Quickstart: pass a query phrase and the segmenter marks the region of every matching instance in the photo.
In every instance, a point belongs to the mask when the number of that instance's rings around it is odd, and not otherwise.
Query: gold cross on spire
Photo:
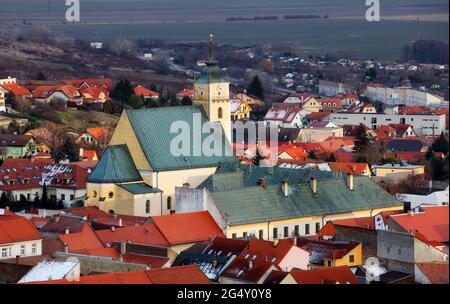
[[[209,37],[210,46],[209,47],[209,60],[212,61],[214,60],[214,51],[213,36],[212,32],[210,32]]]

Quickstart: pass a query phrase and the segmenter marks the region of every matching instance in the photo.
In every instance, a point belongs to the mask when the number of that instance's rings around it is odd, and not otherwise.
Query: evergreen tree
[[[258,76],[256,76],[258,75],[254,76],[248,87],[248,88],[247,92],[260,98],[260,99],[264,99],[264,90],[261,82]]]
[[[127,79],[123,79],[118,82],[112,91],[111,90],[110,96],[118,100],[123,104],[128,104],[130,97],[134,94],[134,90],[132,86],[130,81]]]
[[[138,109],[142,107],[144,104],[143,98],[140,96],[133,94],[129,97],[129,99],[128,104],[134,108],[134,109]]]
[[[181,100],[181,105],[184,106],[191,106],[193,104],[191,98],[188,96],[184,96]]]
[[[364,126],[361,123],[358,127],[356,136],[355,137],[356,141],[355,142],[355,150],[356,152],[360,152],[364,150],[367,146],[369,143],[369,139],[366,131]]]
[[[106,101],[105,103],[104,101],[103,108],[103,112],[106,113],[113,114],[114,110],[113,106],[111,101]]]
[[[62,145],[57,153],[55,153],[54,157],[56,161],[59,161],[67,158],[71,162],[80,160],[79,159],[79,148],[77,144],[75,143],[74,139],[70,137],[66,137],[66,138]]]
[[[38,72],[37,77],[36,75],[36,80],[46,80],[46,79],[45,75],[41,72]]]
[[[449,153],[449,143],[444,134],[442,132],[441,134],[437,140],[435,141],[434,142],[431,147],[433,152]]]
[[[42,189],[42,195],[40,200],[40,204],[41,208],[48,208],[49,205],[49,201],[48,196],[46,183],[44,181]]]

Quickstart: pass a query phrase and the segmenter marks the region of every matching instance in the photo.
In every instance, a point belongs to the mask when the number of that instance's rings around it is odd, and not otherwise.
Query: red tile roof
[[[27,241],[40,240],[44,238],[42,236],[31,223],[30,221],[23,217],[6,215],[0,215],[0,244],[7,244]]]
[[[211,216],[208,211],[196,212],[175,214],[158,216],[153,216],[151,219],[156,226],[170,245],[186,244],[208,240],[213,237],[219,236],[220,237],[224,237],[223,232]]]
[[[87,223],[84,223],[82,230],[79,232],[64,234],[59,235],[60,240],[68,247],[69,252],[80,250],[102,248],[103,244]]]
[[[258,282],[265,273],[272,267],[278,267],[278,266],[293,246],[293,241],[289,239],[281,239],[274,242],[254,239],[256,240],[250,240],[246,248],[242,251],[240,255],[235,258],[222,274],[222,276],[251,282]]]
[[[359,284],[358,280],[348,266],[339,266],[337,267],[329,267],[310,270],[293,269],[290,274],[298,284]]]
[[[125,215],[116,215],[112,214],[99,210],[99,208],[95,206],[89,206],[85,207],[73,208],[62,210],[66,213],[71,214],[76,216],[85,217],[87,221],[105,225],[110,226],[119,226],[120,221],[123,227],[130,226],[141,225],[145,223],[146,217],[142,217]]]
[[[77,87],[92,87],[103,88],[109,91],[113,90],[113,82],[111,79],[105,78],[100,78],[98,79],[80,79],[62,80],[63,83],[71,84]]]
[[[329,164],[332,170],[346,173],[350,174],[361,175],[370,175],[371,173],[370,169],[367,163],[342,162],[330,162]]]
[[[134,86],[134,91],[136,95],[141,96],[147,97],[148,96],[152,97],[155,96],[159,96],[160,94],[144,87],[140,85],[139,85],[135,87]]]
[[[16,83],[10,83],[8,84],[4,84],[0,85],[2,87],[8,91],[12,93],[17,96],[24,95],[31,95],[31,92],[27,89],[23,87]]]
[[[441,243],[449,241],[449,210],[448,206],[421,206],[421,212],[417,213],[413,213],[393,215],[390,218],[403,228],[407,232],[413,231],[419,233],[423,236],[430,242],[437,242]]]
[[[94,128],[90,128],[86,129],[86,133],[90,135],[98,141],[100,141],[104,136],[108,136],[110,132],[107,128],[101,127],[98,127]]]
[[[143,224],[145,225],[133,226],[119,228],[100,230],[94,231],[105,246],[111,245],[114,242],[125,242],[129,241],[133,243],[151,245],[164,246],[168,246],[170,245],[161,232],[155,224]],[[179,233],[184,233],[181,229]]]
[[[85,276],[81,276],[79,281],[58,280],[38,282],[34,282],[31,284],[211,284],[211,283],[199,268],[194,265],[189,265],[185,266],[180,266],[168,268],[156,269],[141,271],[129,272],[113,273]]]
[[[440,263],[436,262],[434,263],[416,263],[416,265],[424,275],[428,278],[432,285],[433,284],[449,284],[449,264],[447,263]]]
[[[331,114],[331,112],[313,112],[305,116],[305,120],[306,119],[310,121],[320,121]]]
[[[334,220],[327,223],[323,226],[319,233],[320,236],[328,236],[333,237],[335,236],[335,232],[334,227],[338,225],[339,226],[355,227],[369,229],[375,229],[375,224],[374,217],[363,217],[359,218],[355,218],[338,220]]]

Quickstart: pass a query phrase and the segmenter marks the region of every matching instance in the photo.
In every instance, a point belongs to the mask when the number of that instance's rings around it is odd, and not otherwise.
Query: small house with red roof
[[[84,103],[103,103],[108,100],[109,100],[109,93],[106,89],[95,87],[88,87],[84,88],[80,88],[79,92],[82,94],[82,99]]]
[[[28,219],[11,213],[4,209],[0,209],[0,260],[9,259],[19,256],[21,257],[38,256],[42,254],[42,243],[43,237]]]
[[[360,284],[357,278],[351,269],[347,266],[338,266],[336,267],[329,267],[316,269],[306,270],[298,269],[296,268],[291,270],[278,284]]]
[[[229,265],[223,272],[219,280],[221,284],[238,283],[253,283],[262,284],[273,270],[291,271],[294,268],[307,269],[309,257],[309,253],[295,245],[293,239],[287,239],[268,241],[255,239],[249,241],[247,246]]]
[[[138,85],[134,87],[134,91],[135,95],[143,97],[144,101],[146,99],[159,99],[160,95],[160,94],[156,92],[146,88],[145,87],[141,85]]]
[[[182,99],[185,97],[189,97],[192,101],[194,97],[194,90],[192,89],[185,88],[181,90],[177,93],[177,99],[181,100]]]
[[[72,85],[57,85],[55,86],[39,86],[35,88],[32,92],[32,97],[35,101],[40,102],[50,103],[53,101],[58,101],[58,100],[62,101],[66,104],[69,102],[77,104],[81,104],[82,102],[83,96],[80,91],[80,89]]]
[[[367,163],[345,162],[330,162],[329,164],[332,171],[337,172],[341,172],[349,174],[360,175],[371,176],[371,172],[370,167]]]
[[[270,125],[286,128],[298,128],[302,127],[302,117],[310,112],[303,111],[300,105],[293,103],[274,103],[265,115],[264,120]]]
[[[109,140],[111,133],[107,128],[103,127],[97,127],[93,128],[87,128],[85,132],[79,135],[80,136],[76,139],[76,143],[81,144],[79,143],[94,144],[102,144],[106,145]]]
[[[97,88],[103,89],[109,92],[113,89],[113,83],[112,79],[104,78],[100,78],[96,79],[78,79],[62,80],[61,82],[65,84],[69,84],[81,89],[90,88],[94,87]]]

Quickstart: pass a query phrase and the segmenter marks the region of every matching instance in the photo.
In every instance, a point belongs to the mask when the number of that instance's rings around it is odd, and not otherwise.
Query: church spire
[[[215,62],[214,55],[214,51],[213,36],[212,32],[210,32],[209,37],[209,56],[208,61],[211,63]]]

